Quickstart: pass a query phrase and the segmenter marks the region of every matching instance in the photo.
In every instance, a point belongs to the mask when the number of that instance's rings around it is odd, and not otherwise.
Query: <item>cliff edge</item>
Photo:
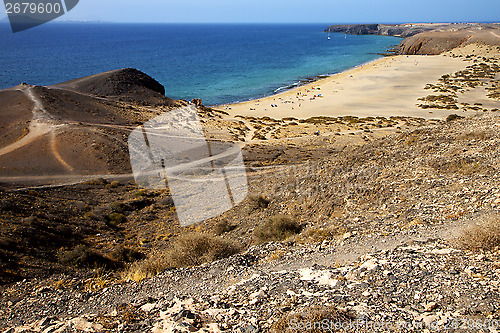
[[[326,28],[325,32],[343,33],[357,35],[373,35],[392,36],[405,38],[399,45],[392,50],[397,54],[412,55],[437,55],[451,50],[459,46],[473,43],[500,46],[500,24],[457,23],[440,24],[428,23],[421,23],[419,24],[401,24],[397,25],[375,24],[332,25]]]

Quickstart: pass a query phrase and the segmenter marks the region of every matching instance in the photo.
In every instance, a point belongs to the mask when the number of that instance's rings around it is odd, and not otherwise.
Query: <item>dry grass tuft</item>
[[[322,228],[315,228],[307,229],[303,232],[302,232],[298,238],[298,242],[311,243],[318,243],[335,239],[341,235],[345,234],[346,230],[345,228],[333,225],[334,226],[330,226]]]
[[[139,281],[156,276],[163,271],[169,268],[174,268],[195,266],[225,258],[240,252],[240,248],[233,243],[225,240],[221,238],[197,233],[191,233],[178,237],[169,249],[153,253],[145,260],[133,263],[122,273],[122,279],[127,280]]]
[[[195,233],[184,235],[177,239],[172,249],[168,254],[172,267],[186,267],[199,265],[228,257],[239,252],[239,247],[234,244],[219,237],[213,237],[206,235]]]
[[[254,235],[258,243],[261,243],[273,241],[281,241],[298,234],[302,231],[303,227],[298,222],[287,216],[281,215],[275,215],[271,217],[261,225],[256,228],[254,232]]]
[[[481,250],[490,251],[496,249],[500,246],[500,216],[493,214],[486,214],[463,229],[460,233],[454,240],[455,245],[463,249],[475,251]]]
[[[223,234],[231,231],[235,229],[236,229],[237,226],[233,224],[232,224],[225,219],[220,221],[215,225],[214,229],[214,233],[219,236]]]
[[[333,306],[317,306],[305,311],[301,313],[294,313],[282,316],[278,321],[273,324],[271,332],[280,333],[303,332],[319,333],[324,332],[330,332],[335,331],[335,324],[339,324],[354,319],[353,315],[343,310],[341,310]]]
[[[121,278],[125,281],[134,281],[139,282],[145,279],[151,278],[157,275],[169,267],[168,261],[165,257],[164,253],[158,252],[154,252],[146,259],[141,261],[135,262],[128,266],[121,274]]]
[[[248,197],[250,204],[250,205],[253,209],[266,208],[269,206],[270,202],[270,200],[261,194],[262,195],[250,194]]]
[[[106,287],[112,284],[114,281],[111,274],[107,273],[105,273],[101,268],[94,273],[92,277],[84,281],[85,283],[85,290],[91,292],[95,292],[100,291]]]

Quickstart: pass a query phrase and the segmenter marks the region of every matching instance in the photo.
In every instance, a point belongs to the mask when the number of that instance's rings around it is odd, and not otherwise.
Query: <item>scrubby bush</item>
[[[122,262],[130,263],[144,258],[144,254],[137,250],[122,246],[118,246],[110,255],[112,259]]]
[[[500,216],[492,214],[486,214],[477,220],[472,222],[462,230],[460,231],[459,235],[455,237],[454,242],[460,248],[468,250],[494,250],[500,246]]]
[[[298,234],[302,231],[303,227],[297,222],[291,218],[287,216],[281,215],[275,215],[266,220],[263,224],[257,227],[254,231],[254,235],[258,243],[262,243],[272,241],[281,241],[291,236]]]
[[[112,213],[108,215],[107,220],[107,224],[112,227],[116,228],[117,227],[121,224],[126,222],[126,217],[124,214],[120,213]]]
[[[239,252],[240,248],[234,244],[219,237],[213,237],[208,235],[196,233],[191,233],[178,237],[169,249],[152,253],[148,258],[142,261],[133,263],[122,274],[122,279],[138,281],[155,276],[165,270],[169,268],[187,267],[199,265],[228,257]]]
[[[195,233],[187,234],[178,238],[175,243],[169,254],[172,267],[194,266],[228,257],[239,252],[239,248],[234,244],[219,237],[213,237],[206,235]]]
[[[86,184],[91,185],[107,185],[109,183],[106,179],[102,178],[98,178],[98,179],[91,180],[86,183]]]
[[[248,196],[249,202],[252,208],[256,209],[261,208],[267,208],[270,202],[270,200],[265,197],[261,194],[261,195],[252,194]]]
[[[462,116],[460,116],[456,114],[450,114],[446,119],[447,122],[449,122],[460,119],[465,118]]]
[[[116,188],[120,186],[122,184],[118,181],[113,181],[107,185],[105,186],[112,188]]]
[[[224,219],[216,224],[214,228],[214,233],[219,236],[223,234],[231,231],[235,229],[236,227],[236,225],[231,224],[226,220]]]
[[[90,248],[85,245],[77,245],[74,249],[67,251],[59,253],[59,261],[64,264],[68,265],[68,264],[84,268],[99,268],[103,267],[108,268],[115,268],[119,265],[116,262],[106,257],[100,253]]]
[[[110,204],[110,209],[114,212],[118,213],[122,213],[127,209],[127,205],[121,202],[114,202]]]
[[[0,249],[4,249],[9,250],[15,249],[16,245],[16,244],[15,240],[9,237],[0,236]]]
[[[313,228],[305,230],[299,237],[300,237],[299,241],[310,243],[317,243],[334,239],[341,235],[345,234],[346,230],[345,228],[337,226],[331,226],[323,228]]]
[[[339,309],[333,306],[316,306],[311,308],[307,308],[298,313],[285,314],[276,322],[272,326],[271,332],[278,333],[288,333],[301,331],[315,333],[328,332],[337,331],[334,327],[335,324],[349,321],[354,319],[354,316],[350,313],[344,310]],[[301,324],[303,327],[297,327]]]

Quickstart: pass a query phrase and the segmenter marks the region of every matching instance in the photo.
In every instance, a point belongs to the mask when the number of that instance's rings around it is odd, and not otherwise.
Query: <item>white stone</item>
[[[439,305],[435,302],[431,302],[426,304],[425,304],[424,308],[426,312],[430,312],[437,308],[438,306]]]
[[[155,303],[147,303],[149,304],[144,304],[140,309],[145,312],[149,312],[156,308],[157,304]]]
[[[431,251],[432,254],[445,255],[451,254],[454,253],[461,252],[458,250],[454,250],[456,249],[447,248],[449,249],[435,249]]]
[[[424,323],[426,327],[430,327],[431,323],[436,321],[440,318],[437,317],[439,316],[422,314],[422,315],[417,316],[415,319],[416,321],[420,321]]]
[[[79,317],[73,319],[69,321],[68,325],[72,328],[76,330],[80,330],[86,332],[94,332],[103,329],[102,325],[98,324],[93,324],[83,318]]]
[[[327,285],[333,287],[337,286],[339,280],[333,279],[332,280],[331,273],[327,271],[314,271],[308,268],[306,269],[302,269],[298,271],[301,275],[300,280],[305,281],[312,281],[317,283],[321,285]]]
[[[377,259],[371,259],[363,263],[360,267],[360,269],[365,269],[371,271],[371,270],[375,270],[379,268],[379,266],[376,260]]]
[[[266,296],[263,290],[259,290],[258,292],[255,292],[250,295],[251,300],[252,299],[261,298],[267,297]]]
[[[343,238],[344,240],[349,238],[352,237],[352,233],[350,232],[346,232],[343,236]]]

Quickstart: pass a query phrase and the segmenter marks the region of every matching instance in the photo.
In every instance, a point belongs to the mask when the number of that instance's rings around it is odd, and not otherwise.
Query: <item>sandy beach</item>
[[[278,94],[259,99],[236,104],[220,105],[215,108],[228,112],[231,116],[239,115],[244,116],[263,117],[267,116],[276,119],[280,119],[284,117],[295,117],[301,119],[317,116],[326,116],[330,117],[347,116],[369,117],[376,116],[388,117],[393,116],[406,116],[430,119],[447,117],[451,110],[435,109],[423,109],[418,107],[418,98],[427,96],[431,91],[424,89],[427,84],[437,82],[442,75],[453,73],[464,69],[471,63],[463,58],[451,57],[452,52],[435,56],[413,55],[404,55],[382,58],[321,80]],[[460,49],[453,52],[460,54]]]

